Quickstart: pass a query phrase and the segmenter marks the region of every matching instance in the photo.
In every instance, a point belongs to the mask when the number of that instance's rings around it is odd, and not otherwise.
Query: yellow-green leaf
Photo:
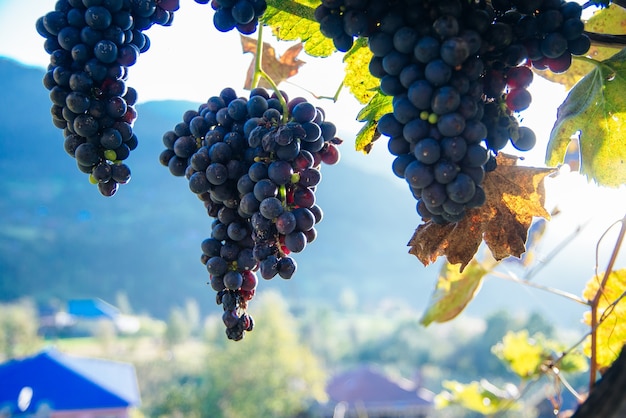
[[[369,153],[373,145],[373,143],[380,135],[377,133],[376,128],[378,120],[385,114],[393,111],[392,102],[392,98],[383,94],[379,91],[377,91],[373,98],[369,102],[359,113],[356,120],[367,123],[363,126],[356,136],[355,147],[357,151],[362,151],[365,153]]]
[[[530,337],[527,330],[523,330],[518,332],[508,331],[501,342],[492,347],[492,352],[499,358],[509,366],[511,370],[523,379],[529,378],[541,373],[540,365],[549,357],[550,353],[546,350],[541,341],[543,336],[537,335]]]
[[[353,96],[362,104],[368,103],[377,93],[377,89],[380,85],[380,81],[369,73],[369,62],[372,56],[365,38],[358,38],[351,49],[344,55],[345,71],[344,86],[348,87]]]
[[[437,408],[443,408],[453,405],[457,405],[469,410],[485,415],[495,414],[503,410],[518,409],[519,405],[515,401],[515,393],[497,388],[496,386],[483,379],[480,382],[474,381],[468,384],[463,384],[457,381],[443,381],[442,385],[445,390],[435,397],[435,404]]]
[[[601,296],[598,307],[597,314],[598,320],[603,316],[607,316],[596,330],[597,342],[596,362],[600,368],[609,367],[617,357],[626,342],[626,301],[621,298],[626,290],[626,269],[621,269],[610,274]],[[589,281],[583,293],[583,297],[592,301],[598,292],[604,274],[600,274]],[[585,344],[584,350],[587,355],[591,356],[591,341],[589,336]],[[584,318],[585,323],[591,325],[591,312],[586,312]]]
[[[591,32],[614,35],[619,35],[626,34],[626,9],[612,3],[609,7],[603,8],[596,11],[585,23],[585,30]],[[593,45],[587,55],[598,60],[602,60],[606,59],[620,51],[621,47],[613,45]]]
[[[553,166],[563,162],[571,137],[579,131],[581,159],[581,172],[589,178],[604,186],[617,187],[626,183],[626,142],[623,138],[626,134],[626,94],[626,49],[611,58],[600,63],[571,90],[563,104],[558,109],[557,120],[552,130],[547,149],[546,164]]]
[[[319,30],[319,25],[314,18],[314,10],[320,4],[320,0],[267,0],[268,5],[267,9],[261,18],[261,22],[271,27],[274,34],[279,40],[294,41],[300,41],[304,43],[304,51],[311,56],[324,57],[331,55],[336,49],[331,39],[324,37]]]
[[[426,327],[433,322],[446,322],[458,316],[465,308],[473,298],[478,291],[482,282],[483,277],[490,272],[492,266],[487,267],[472,259],[461,274],[459,264],[454,265],[447,262],[443,265],[433,294],[430,300],[429,305],[420,322]]]

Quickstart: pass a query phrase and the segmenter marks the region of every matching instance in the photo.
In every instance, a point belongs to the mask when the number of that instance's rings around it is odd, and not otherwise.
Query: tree
[[[205,373],[199,396],[203,416],[234,418],[256,416],[291,417],[307,409],[312,402],[325,400],[325,374],[319,361],[306,346],[300,342],[294,319],[289,312],[285,301],[275,293],[266,292],[260,296],[255,308],[255,317],[263,323],[264,332],[247,334],[243,343],[234,345],[223,341],[222,336],[215,336],[206,360]]]
[[[183,342],[188,339],[191,334],[192,326],[188,321],[183,311],[179,308],[173,308],[168,319],[164,336],[166,342],[170,347]]]
[[[41,340],[38,334],[38,321],[37,312],[33,302],[27,299],[24,299],[17,302],[0,305],[0,360],[27,355],[35,352],[41,346]]]

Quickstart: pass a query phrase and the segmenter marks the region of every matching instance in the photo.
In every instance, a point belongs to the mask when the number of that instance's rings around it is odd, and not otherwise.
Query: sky
[[[136,65],[129,69],[128,85],[138,89],[140,102],[172,99],[187,100],[201,103],[227,86],[234,88],[244,96],[243,83],[253,55],[242,53],[238,32],[220,33],[212,27],[210,6],[198,4],[191,0],[183,0],[171,27],[153,27],[148,32],[151,42],[150,50],[141,55]],[[548,266],[543,275],[548,284],[572,282],[571,292],[580,294],[582,284],[592,276],[596,262],[596,244],[605,230],[624,216],[626,209],[625,187],[616,190],[597,187],[578,174],[564,172],[556,178],[546,180],[547,195],[546,207],[550,210],[558,206],[561,213],[551,222],[546,237],[545,248],[550,249],[556,246],[566,246],[561,254],[553,260],[545,260]],[[373,152],[367,156],[354,150],[354,135],[362,125],[355,118],[361,106],[344,90],[336,104],[329,100],[317,101],[306,91],[312,91],[319,96],[333,96],[342,78],[341,54],[323,59],[308,57],[303,52],[299,58],[306,62],[299,74],[280,87],[289,93],[291,97],[301,96],[324,107],[328,119],[336,124],[345,143],[342,147],[342,161],[360,169],[372,171],[389,178],[390,185],[397,186],[400,192],[408,193],[404,181],[397,178],[391,172],[391,157],[382,143],[375,146]],[[34,29],[37,18],[54,9],[55,0],[0,0],[0,54],[33,66],[46,67],[49,57],[43,49],[43,40]],[[537,146],[531,151],[524,154],[525,159],[522,164],[542,166],[549,133],[556,119],[557,106],[567,97],[562,87],[536,77],[530,89],[534,99],[530,108],[521,114],[521,124],[532,127],[538,138]],[[618,228],[613,227],[599,246],[599,269],[603,270],[612,250]],[[564,244],[563,239],[569,236],[576,226],[587,225],[579,235]],[[289,47],[291,43],[272,41],[279,54]],[[626,249],[622,249],[617,267],[626,267]],[[563,270],[567,265],[576,267],[577,278],[561,277],[572,274],[573,269]],[[510,148],[507,152],[519,154]],[[420,221],[416,214],[416,226]]]

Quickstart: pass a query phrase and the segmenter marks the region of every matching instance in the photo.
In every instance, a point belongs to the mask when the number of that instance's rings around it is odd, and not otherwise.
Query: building
[[[399,381],[394,381],[370,367],[364,366],[341,374],[336,376],[328,383],[326,391],[330,399],[322,415],[326,417],[357,417],[366,416],[370,418],[424,418],[432,414],[434,394],[415,383],[407,380]]]
[[[52,312],[40,317],[40,334],[50,336],[70,336],[74,337],[91,336],[97,334],[99,327],[104,323],[111,324],[112,328],[118,333],[123,334],[134,334],[138,332],[140,328],[140,322],[138,318],[134,316],[122,314],[118,308],[98,298],[93,298],[89,299],[79,299],[69,300],[67,304],[67,311]]]
[[[101,359],[78,357],[64,354],[54,349],[50,349],[28,358],[10,360],[0,365],[0,417],[21,417],[74,418],[129,418],[131,409],[140,406],[140,395],[134,365]]]

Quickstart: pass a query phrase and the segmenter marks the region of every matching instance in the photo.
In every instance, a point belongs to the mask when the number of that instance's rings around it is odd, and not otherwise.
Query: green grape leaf
[[[371,75],[369,71],[369,62],[372,56],[365,38],[358,38],[352,48],[344,55],[345,71],[344,86],[348,87],[353,96],[362,104],[368,103],[377,93],[377,89],[380,84],[379,80]]]
[[[537,334],[530,338],[527,330],[522,330],[518,332],[509,331],[504,337],[502,341],[492,347],[492,352],[500,359],[509,366],[511,370],[523,379],[531,378],[541,373],[541,366],[546,359],[550,357],[550,353],[543,345],[543,336]]]
[[[300,41],[304,43],[304,51],[311,56],[320,57],[325,57],[329,56],[336,51],[332,40],[323,36],[319,29],[319,23],[316,22],[314,16],[314,9],[320,4],[320,0],[267,0],[267,9],[260,19],[262,23],[271,27],[274,35],[280,40],[291,41]]]
[[[551,133],[547,149],[546,165],[554,166],[563,162],[571,137],[579,131],[581,173],[603,186],[618,187],[626,182],[626,143],[623,139],[626,134],[626,97],[623,93],[626,89],[626,49],[611,58],[600,63],[571,90],[563,104],[559,107],[556,121]]]
[[[554,365],[561,372],[572,373],[585,371],[588,367],[587,358],[579,351],[568,351],[564,357],[559,355],[568,349],[565,345],[554,340],[548,339],[541,333],[536,333],[530,337],[527,330],[516,332],[510,331],[504,336],[502,341],[492,347],[491,351],[515,373],[523,379],[535,378],[545,373],[548,365]]]
[[[475,381],[468,384],[463,384],[457,381],[443,381],[442,385],[445,390],[435,396],[435,404],[437,408],[444,408],[453,405],[457,405],[469,410],[477,412],[484,415],[491,415],[505,410],[514,409],[519,409],[519,404],[515,401],[516,395],[516,389],[512,388],[508,391],[499,388],[484,379],[479,382]]]
[[[598,308],[598,318],[606,317],[597,328],[597,345],[596,362],[600,368],[607,368],[615,361],[626,341],[626,302],[623,298],[626,287],[626,268],[611,272],[602,293]],[[582,296],[588,300],[593,300],[598,291],[604,274],[600,274],[589,280]],[[584,350],[587,355],[591,356],[591,340],[589,336],[585,343]],[[591,326],[591,312],[586,312],[584,316],[584,322]]]
[[[355,147],[357,151],[362,151],[367,154],[371,151],[373,144],[380,136],[376,129],[377,123],[382,116],[393,111],[392,102],[392,98],[383,94],[379,91],[377,91],[373,98],[369,102],[359,113],[357,116],[358,121],[366,123],[356,136]]]
[[[588,358],[582,351],[568,351],[566,356],[562,357],[557,366],[560,372],[569,373],[578,373],[587,371],[589,367]],[[545,344],[552,349],[554,353],[561,353],[568,348],[563,344],[555,342],[557,341],[550,340]]]
[[[461,313],[478,292],[484,276],[489,273],[495,264],[495,259],[489,265],[480,263],[473,258],[461,273],[460,270],[460,265],[445,262],[441,269],[434,292],[430,300],[429,305],[420,322],[426,327],[433,322],[445,322],[453,319]]]

